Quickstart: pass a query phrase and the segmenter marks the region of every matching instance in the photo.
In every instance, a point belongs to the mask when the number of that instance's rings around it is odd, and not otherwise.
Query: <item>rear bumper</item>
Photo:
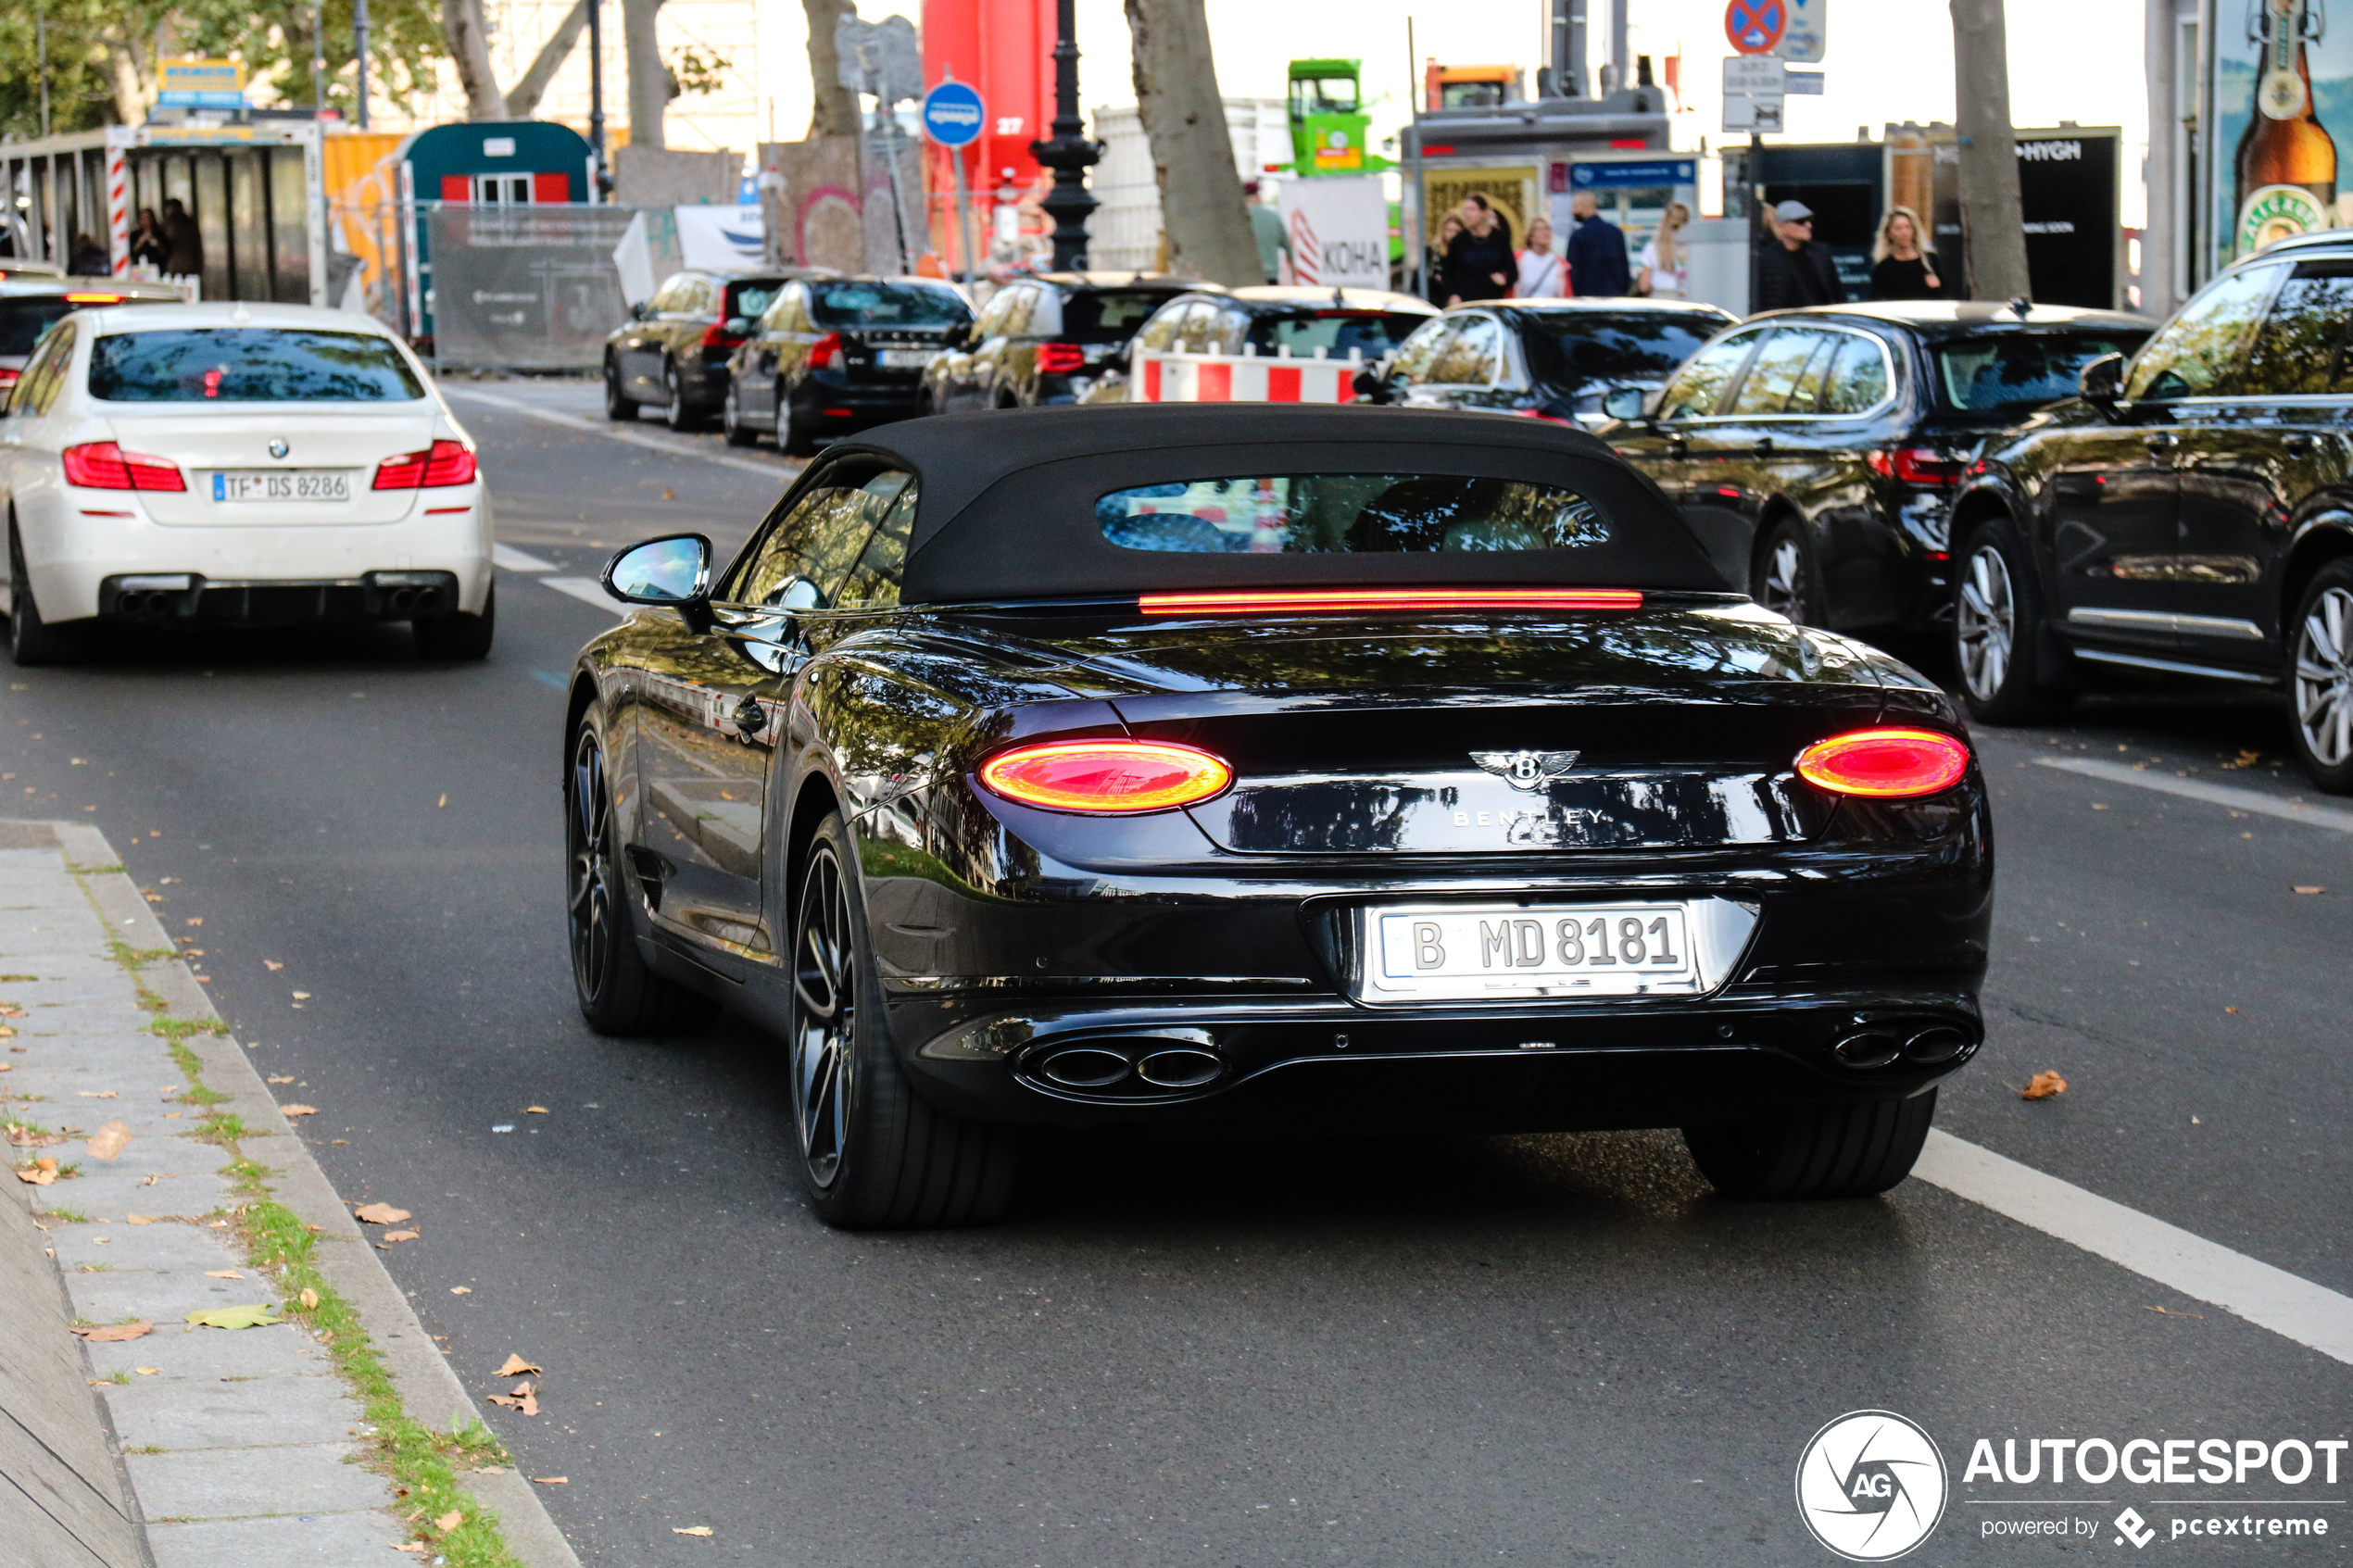
[[[459,600],[459,580],[452,571],[371,571],[353,580],[216,582],[187,573],[137,573],[107,577],[101,584],[98,602],[102,619],[157,625],[181,624],[274,626],[444,619],[457,611]]]
[[[829,383],[806,380],[791,391],[790,399],[796,420],[813,429],[845,429],[860,428],[915,417],[921,410],[922,384],[918,380],[900,384],[870,385]]]

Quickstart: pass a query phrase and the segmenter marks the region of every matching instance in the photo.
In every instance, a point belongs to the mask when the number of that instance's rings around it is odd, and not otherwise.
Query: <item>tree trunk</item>
[[[1971,290],[1979,299],[2004,301],[2031,295],[2007,73],[2006,30],[2001,0],[1950,0],[1957,73],[1957,122],[1962,216]]]
[[[106,42],[111,68],[113,103],[120,124],[143,125],[157,99],[155,56],[145,47],[139,34],[134,31],[123,36],[109,36]]]
[[[670,74],[660,55],[657,21],[661,0],[622,0],[623,24],[626,56],[630,145],[659,148],[666,145],[663,128],[667,104],[675,94]]]
[[[1265,282],[1214,73],[1203,0],[1125,0],[1133,45],[1133,82],[1158,181],[1172,264],[1189,264],[1206,280],[1240,287]]]
[[[481,0],[440,0],[443,34],[468,101],[468,118],[473,121],[498,120],[507,118],[504,99],[497,89]]]
[[[808,134],[811,139],[830,136],[859,136],[862,131],[858,95],[838,83],[838,56],[834,44],[838,17],[856,14],[854,0],[802,0],[808,29],[808,50],[812,82],[812,116]]]
[[[525,73],[505,97],[507,119],[530,119],[553,78],[571,54],[586,26],[588,0],[577,0],[543,46]]]
[[[2181,30],[2177,0],[2145,0],[2145,68],[2147,95],[2149,144],[2145,168],[2146,220],[2141,243],[2139,310],[2159,320],[2169,316],[2179,302],[2175,290],[2177,245],[2187,230],[2175,200],[2177,149],[2182,142],[2182,119],[2177,104],[2177,43]]]

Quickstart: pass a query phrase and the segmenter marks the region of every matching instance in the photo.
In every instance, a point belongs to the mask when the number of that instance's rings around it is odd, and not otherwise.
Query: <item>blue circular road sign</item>
[[[926,134],[937,144],[950,147],[962,147],[978,139],[985,122],[983,99],[976,89],[967,84],[951,81],[940,83],[925,95],[920,114]]]

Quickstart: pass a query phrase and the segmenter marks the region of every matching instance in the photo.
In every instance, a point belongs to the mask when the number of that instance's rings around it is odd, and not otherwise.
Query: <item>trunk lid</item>
[[[170,459],[182,469],[186,491],[141,493],[148,515],[160,525],[199,526],[368,524],[401,521],[425,497],[450,497],[457,491],[371,490],[377,466],[387,457],[429,449],[436,435],[449,436],[430,402],[398,408],[338,409],[288,404],[260,408],[246,404],[233,411],[194,404],[159,405],[133,415],[109,411],[106,420],[122,449]],[[216,474],[259,471],[345,474],[349,498],[281,502],[216,498]],[[271,455],[272,440],[285,443],[284,458]]]

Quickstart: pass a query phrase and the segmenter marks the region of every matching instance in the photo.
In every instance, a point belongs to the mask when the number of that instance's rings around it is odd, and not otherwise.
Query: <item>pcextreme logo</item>
[[[1799,1512],[1808,1530],[1829,1550],[1852,1562],[1881,1562],[1902,1557],[1929,1537],[1944,1513],[1948,1495],[1947,1473],[1939,1449],[1924,1430],[1906,1417],[1885,1411],[1867,1410],[1843,1414],[1818,1431],[1803,1450],[1795,1477]]]

